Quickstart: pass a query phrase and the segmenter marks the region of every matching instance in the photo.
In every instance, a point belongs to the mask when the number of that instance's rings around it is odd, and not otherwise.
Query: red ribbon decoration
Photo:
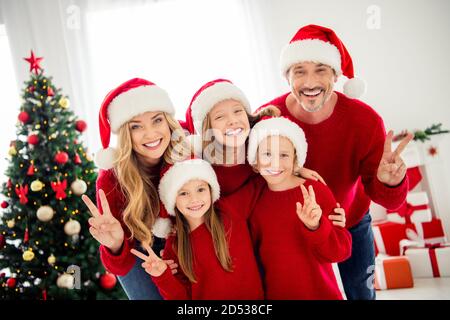
[[[67,187],[67,180],[62,181],[64,182],[57,181],[59,182],[51,182],[51,186],[54,192],[55,191],[56,193],[56,198],[59,200],[65,199],[67,196],[65,192],[65,190]]]
[[[20,187],[16,187],[15,191],[20,200],[21,205],[22,204],[26,204],[28,202],[28,198],[26,196],[28,192],[28,185],[24,185],[26,186],[24,188],[21,184]]]
[[[417,205],[413,205],[405,201],[398,209],[394,210],[387,210],[387,213],[398,213],[399,216],[405,218],[405,223],[407,224],[411,224],[411,215],[417,210],[425,210],[430,208],[427,204]]]
[[[440,277],[439,266],[437,260],[435,249],[438,248],[442,247],[442,245],[438,243],[439,244],[426,244],[425,247],[429,249],[428,251],[431,263],[433,275],[433,277]]]

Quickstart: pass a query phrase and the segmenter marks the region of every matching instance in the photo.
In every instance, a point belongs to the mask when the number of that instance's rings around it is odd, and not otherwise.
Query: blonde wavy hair
[[[130,231],[130,239],[135,239],[143,243],[147,243],[152,246],[153,240],[151,229],[160,212],[158,191],[156,186],[152,183],[152,177],[148,175],[143,164],[139,162],[137,155],[133,148],[130,129],[127,122],[120,127],[118,134],[118,158],[115,163],[114,170],[120,187],[127,200],[126,206],[123,212],[123,221]],[[185,138],[184,132],[179,123],[170,115],[163,112],[164,117],[168,124],[171,134],[171,139],[169,144],[163,155],[162,165],[169,164],[186,159],[190,156],[190,150],[189,145]]]

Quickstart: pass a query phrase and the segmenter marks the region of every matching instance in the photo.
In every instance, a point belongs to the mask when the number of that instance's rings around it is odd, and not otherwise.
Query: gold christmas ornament
[[[77,220],[73,220],[71,219],[65,224],[64,228],[64,232],[68,235],[70,236],[77,235],[79,234],[81,230],[81,226],[79,222]]]
[[[69,274],[61,274],[57,279],[56,283],[59,288],[63,288],[72,289],[74,286],[75,280],[73,276]]]
[[[10,156],[14,156],[17,155],[17,151],[15,147],[13,146],[11,146],[8,152],[8,153]]]
[[[36,192],[41,191],[44,185],[40,180],[36,180],[32,182],[30,187],[33,192]]]
[[[9,220],[8,219],[7,224],[8,228],[13,228],[15,225],[15,220],[13,219]]]
[[[87,186],[86,182],[80,179],[76,179],[71,185],[71,189],[74,194],[79,196],[83,194],[87,191]]]
[[[48,258],[47,260],[50,265],[54,265],[56,261],[56,258],[52,253]]]
[[[52,219],[54,215],[54,211],[52,207],[48,206],[42,206],[37,210],[36,214],[38,219],[43,222],[47,222],[51,220]]]
[[[24,261],[30,261],[34,259],[35,255],[31,250],[28,250],[23,253],[22,257]]]
[[[58,103],[61,108],[65,109],[69,107],[70,106],[70,102],[67,98],[63,97],[59,100],[59,102]]]

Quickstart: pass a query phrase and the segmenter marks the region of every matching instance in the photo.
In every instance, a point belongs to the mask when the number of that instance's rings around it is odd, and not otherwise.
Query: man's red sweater
[[[385,129],[381,117],[368,105],[356,99],[349,98],[343,94],[336,92],[338,99],[333,112],[329,118],[317,124],[308,124],[300,121],[291,115],[286,106],[286,99],[289,93],[280,96],[262,107],[271,104],[276,106],[280,109],[282,116],[286,117],[296,123],[304,130],[308,145],[305,167],[317,171],[325,180],[339,203],[346,210],[347,224],[348,229],[360,221],[369,208],[370,199],[388,209],[397,209],[406,199],[408,184],[407,176],[399,186],[393,187],[386,186],[377,179],[376,175],[378,166],[382,156],[385,137]]]
[[[211,234],[204,223],[192,231],[189,235],[193,254],[193,266],[196,282],[191,284],[180,268],[174,276],[168,267],[161,276],[152,278],[164,299],[170,300],[199,299],[208,300],[212,299],[225,300],[258,300],[264,297],[261,280],[247,224],[247,219],[265,185],[265,181],[260,177],[256,177],[232,195],[220,199],[215,206],[222,218],[228,241],[230,255],[232,259],[232,272],[226,271],[221,265],[215,253]],[[177,236],[171,236],[167,239],[163,259],[172,259],[179,262],[173,246]]]
[[[336,202],[331,191],[323,183],[310,180],[306,180],[304,184],[306,188],[311,184],[315,192],[316,200],[322,210],[319,228],[314,231],[309,230],[299,218],[296,212],[296,202],[304,203],[300,186],[284,191],[272,191],[266,186],[261,195],[249,220],[251,234],[253,239],[254,247],[262,261],[265,299],[284,299],[288,300],[319,299],[342,299],[331,263],[343,261],[351,255],[351,235],[345,228],[334,226],[328,217],[336,206]]]

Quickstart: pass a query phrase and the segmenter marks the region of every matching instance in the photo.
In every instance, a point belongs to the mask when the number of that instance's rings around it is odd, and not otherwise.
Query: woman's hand
[[[345,210],[342,208],[341,208],[339,203],[337,203],[337,208],[334,209],[334,212],[337,213],[333,215],[329,215],[328,218],[332,221],[333,225],[345,228],[346,223],[346,219]]]
[[[115,254],[119,252],[123,244],[124,238],[124,231],[120,223],[112,214],[106,197],[104,191],[100,189],[99,194],[102,210],[103,208],[103,214],[101,214],[93,202],[86,195],[82,195],[82,199],[91,212],[92,216],[88,221],[90,225],[89,231],[94,238],[100,243],[108,248]]]
[[[319,227],[320,219],[322,215],[322,211],[320,207],[316,202],[315,194],[312,186],[310,185],[307,190],[303,184],[300,186],[303,196],[304,202],[303,206],[300,202],[297,202],[297,214],[300,220],[304,223],[307,228],[311,230],[315,230]]]
[[[317,181],[319,181],[326,185],[325,181],[324,180],[320,175],[320,174],[313,170],[305,168],[306,167],[301,167],[297,172],[302,178]]]
[[[148,252],[148,256],[135,249],[131,249],[131,253],[143,260],[142,266],[148,274],[155,277],[159,277],[164,273],[168,266],[168,264],[158,257],[151,248],[148,244],[143,244],[143,246],[146,250]]]

